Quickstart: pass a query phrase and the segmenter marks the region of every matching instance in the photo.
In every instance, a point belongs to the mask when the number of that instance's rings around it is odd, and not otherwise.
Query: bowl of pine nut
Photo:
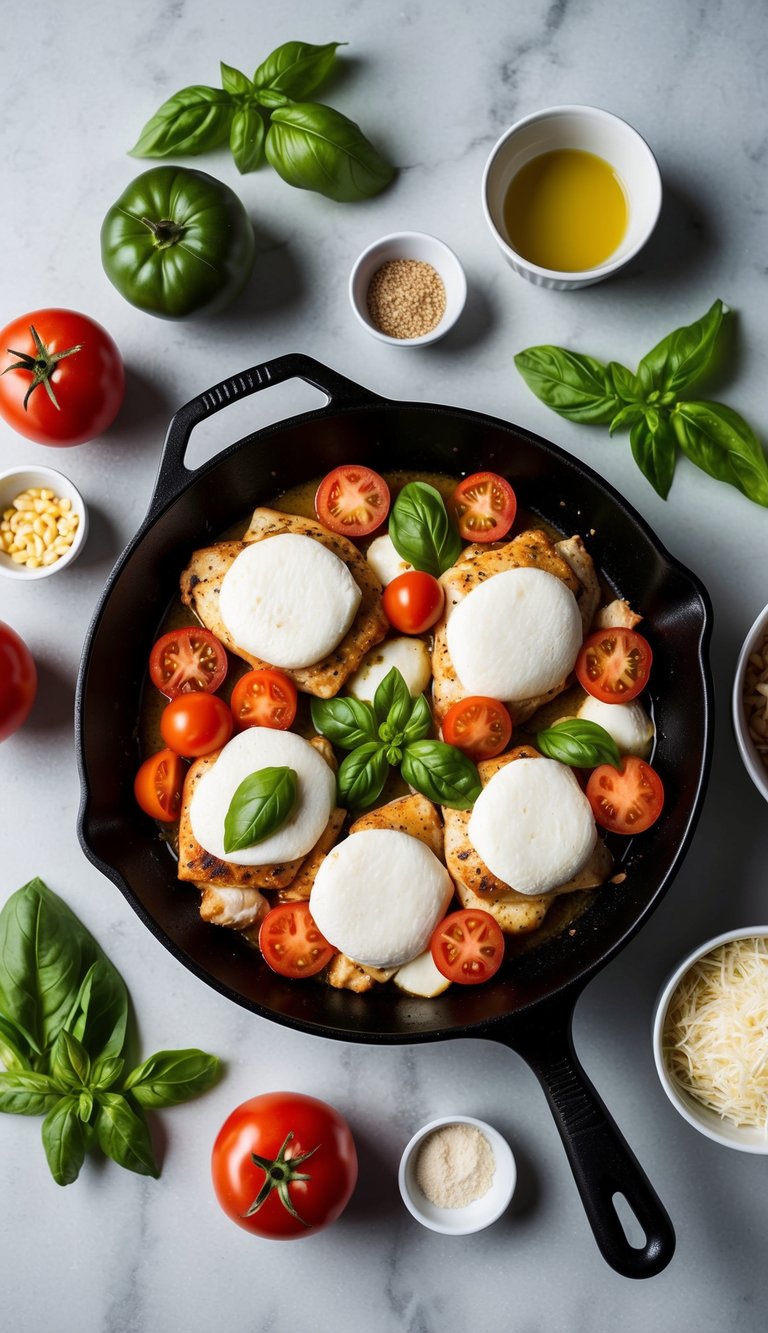
[[[764,799],[768,802],[768,605],[757,616],[744,641],[736,668],[732,698],[733,725],[738,748],[747,772]]]
[[[43,466],[26,466],[0,472],[0,575],[16,579],[31,580],[43,578],[60,571],[76,559],[84,544],[88,523],[87,510],[81,494],[69,479],[54,469]]]

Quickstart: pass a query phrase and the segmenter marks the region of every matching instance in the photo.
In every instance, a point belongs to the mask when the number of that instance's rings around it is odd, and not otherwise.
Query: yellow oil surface
[[[578,149],[563,149],[544,153],[528,162],[512,180],[504,200],[503,216],[509,242],[523,258],[544,268],[567,272],[577,272],[597,267],[606,261],[618,247],[626,231],[628,212],[626,196],[621,180],[610,164],[595,154]]]

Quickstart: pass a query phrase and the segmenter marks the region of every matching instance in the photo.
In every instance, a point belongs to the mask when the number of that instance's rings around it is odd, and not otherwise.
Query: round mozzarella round
[[[578,717],[599,724],[613,737],[621,753],[647,758],[651,749],[655,732],[653,723],[643,707],[638,701],[614,704],[606,703],[588,695],[578,710]]]
[[[510,762],[496,772],[476,801],[468,825],[469,839],[481,858],[496,877],[522,894],[535,895],[546,893],[568,881],[584,867],[596,844],[597,831],[589,803],[570,769],[556,761],[545,758],[520,758]]]
[[[389,535],[386,533],[373,540],[366,551],[366,557],[374,573],[382,585],[386,586],[400,575],[413,569],[413,565],[403,559],[397,551]]]
[[[508,701],[527,699],[546,693],[565,679],[572,669],[582,643],[582,622],[574,594],[558,577],[540,569],[522,568],[503,571],[477,586],[451,610],[447,624],[447,646],[458,677],[466,691]]]
[[[431,659],[429,649],[423,639],[403,636],[387,640],[370,650],[355,673],[346,684],[347,692],[362,700],[372,702],[377,688],[393,667],[400,671],[412,696],[416,697],[427,689],[431,678]]]
[[[335,776],[321,755],[310,743],[294,733],[253,726],[232,739],[222,750],[213,766],[201,776],[191,799],[189,815],[192,832],[205,851],[216,857],[238,865],[270,865],[298,859],[310,851],[325,828],[335,803]],[[268,767],[289,767],[295,772],[297,780],[297,798],[290,816],[277,830],[252,847],[228,853],[224,850],[224,822],[235,792],[241,783],[253,773]]]
[[[343,560],[313,538],[294,533],[282,533],[248,545],[237,556],[223,577],[220,593],[220,615],[236,646],[274,666],[291,669],[311,666],[329,655],[343,639],[356,616],[362,593]]]
[[[444,866],[425,844],[400,830],[368,829],[353,834],[329,852],[319,869],[310,896],[310,910],[319,930],[331,944],[357,963],[380,968],[398,967],[424,951],[435,927],[445,913],[453,895],[453,884]]]

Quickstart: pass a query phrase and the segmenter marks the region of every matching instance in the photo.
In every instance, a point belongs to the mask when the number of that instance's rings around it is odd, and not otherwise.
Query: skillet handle
[[[295,378],[302,379],[327,395],[328,403],[316,413],[308,414],[316,416],[330,410],[358,407],[380,401],[378,396],[326,366],[303,354],[287,354],[232,376],[200,394],[178,410],[170,422],[147,516],[147,522],[183,491],[195,473],[184,466],[184,458],[192,431],[203,420],[238,400],[276,384]]]
[[[489,1030],[491,1039],[500,1039],[522,1055],[540,1081],[557,1126],[597,1245],[610,1267],[627,1278],[644,1278],[656,1275],[668,1265],[675,1251],[675,1235],[669,1216],[634,1155],[578,1060],[572,1041],[573,995],[567,1001],[555,1000],[537,1010],[536,1022],[528,1027]],[[645,1234],[645,1244],[635,1247],[628,1240],[614,1202],[615,1195],[623,1195]]]

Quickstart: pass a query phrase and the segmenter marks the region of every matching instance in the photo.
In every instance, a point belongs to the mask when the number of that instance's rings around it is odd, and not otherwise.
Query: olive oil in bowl
[[[503,218],[509,242],[515,251],[529,262],[542,268],[568,273],[597,268],[608,260],[621,243],[627,229],[628,211],[626,194],[621,180],[611,165],[596,154],[579,149],[555,149],[532,158],[514,176],[504,197]]]

